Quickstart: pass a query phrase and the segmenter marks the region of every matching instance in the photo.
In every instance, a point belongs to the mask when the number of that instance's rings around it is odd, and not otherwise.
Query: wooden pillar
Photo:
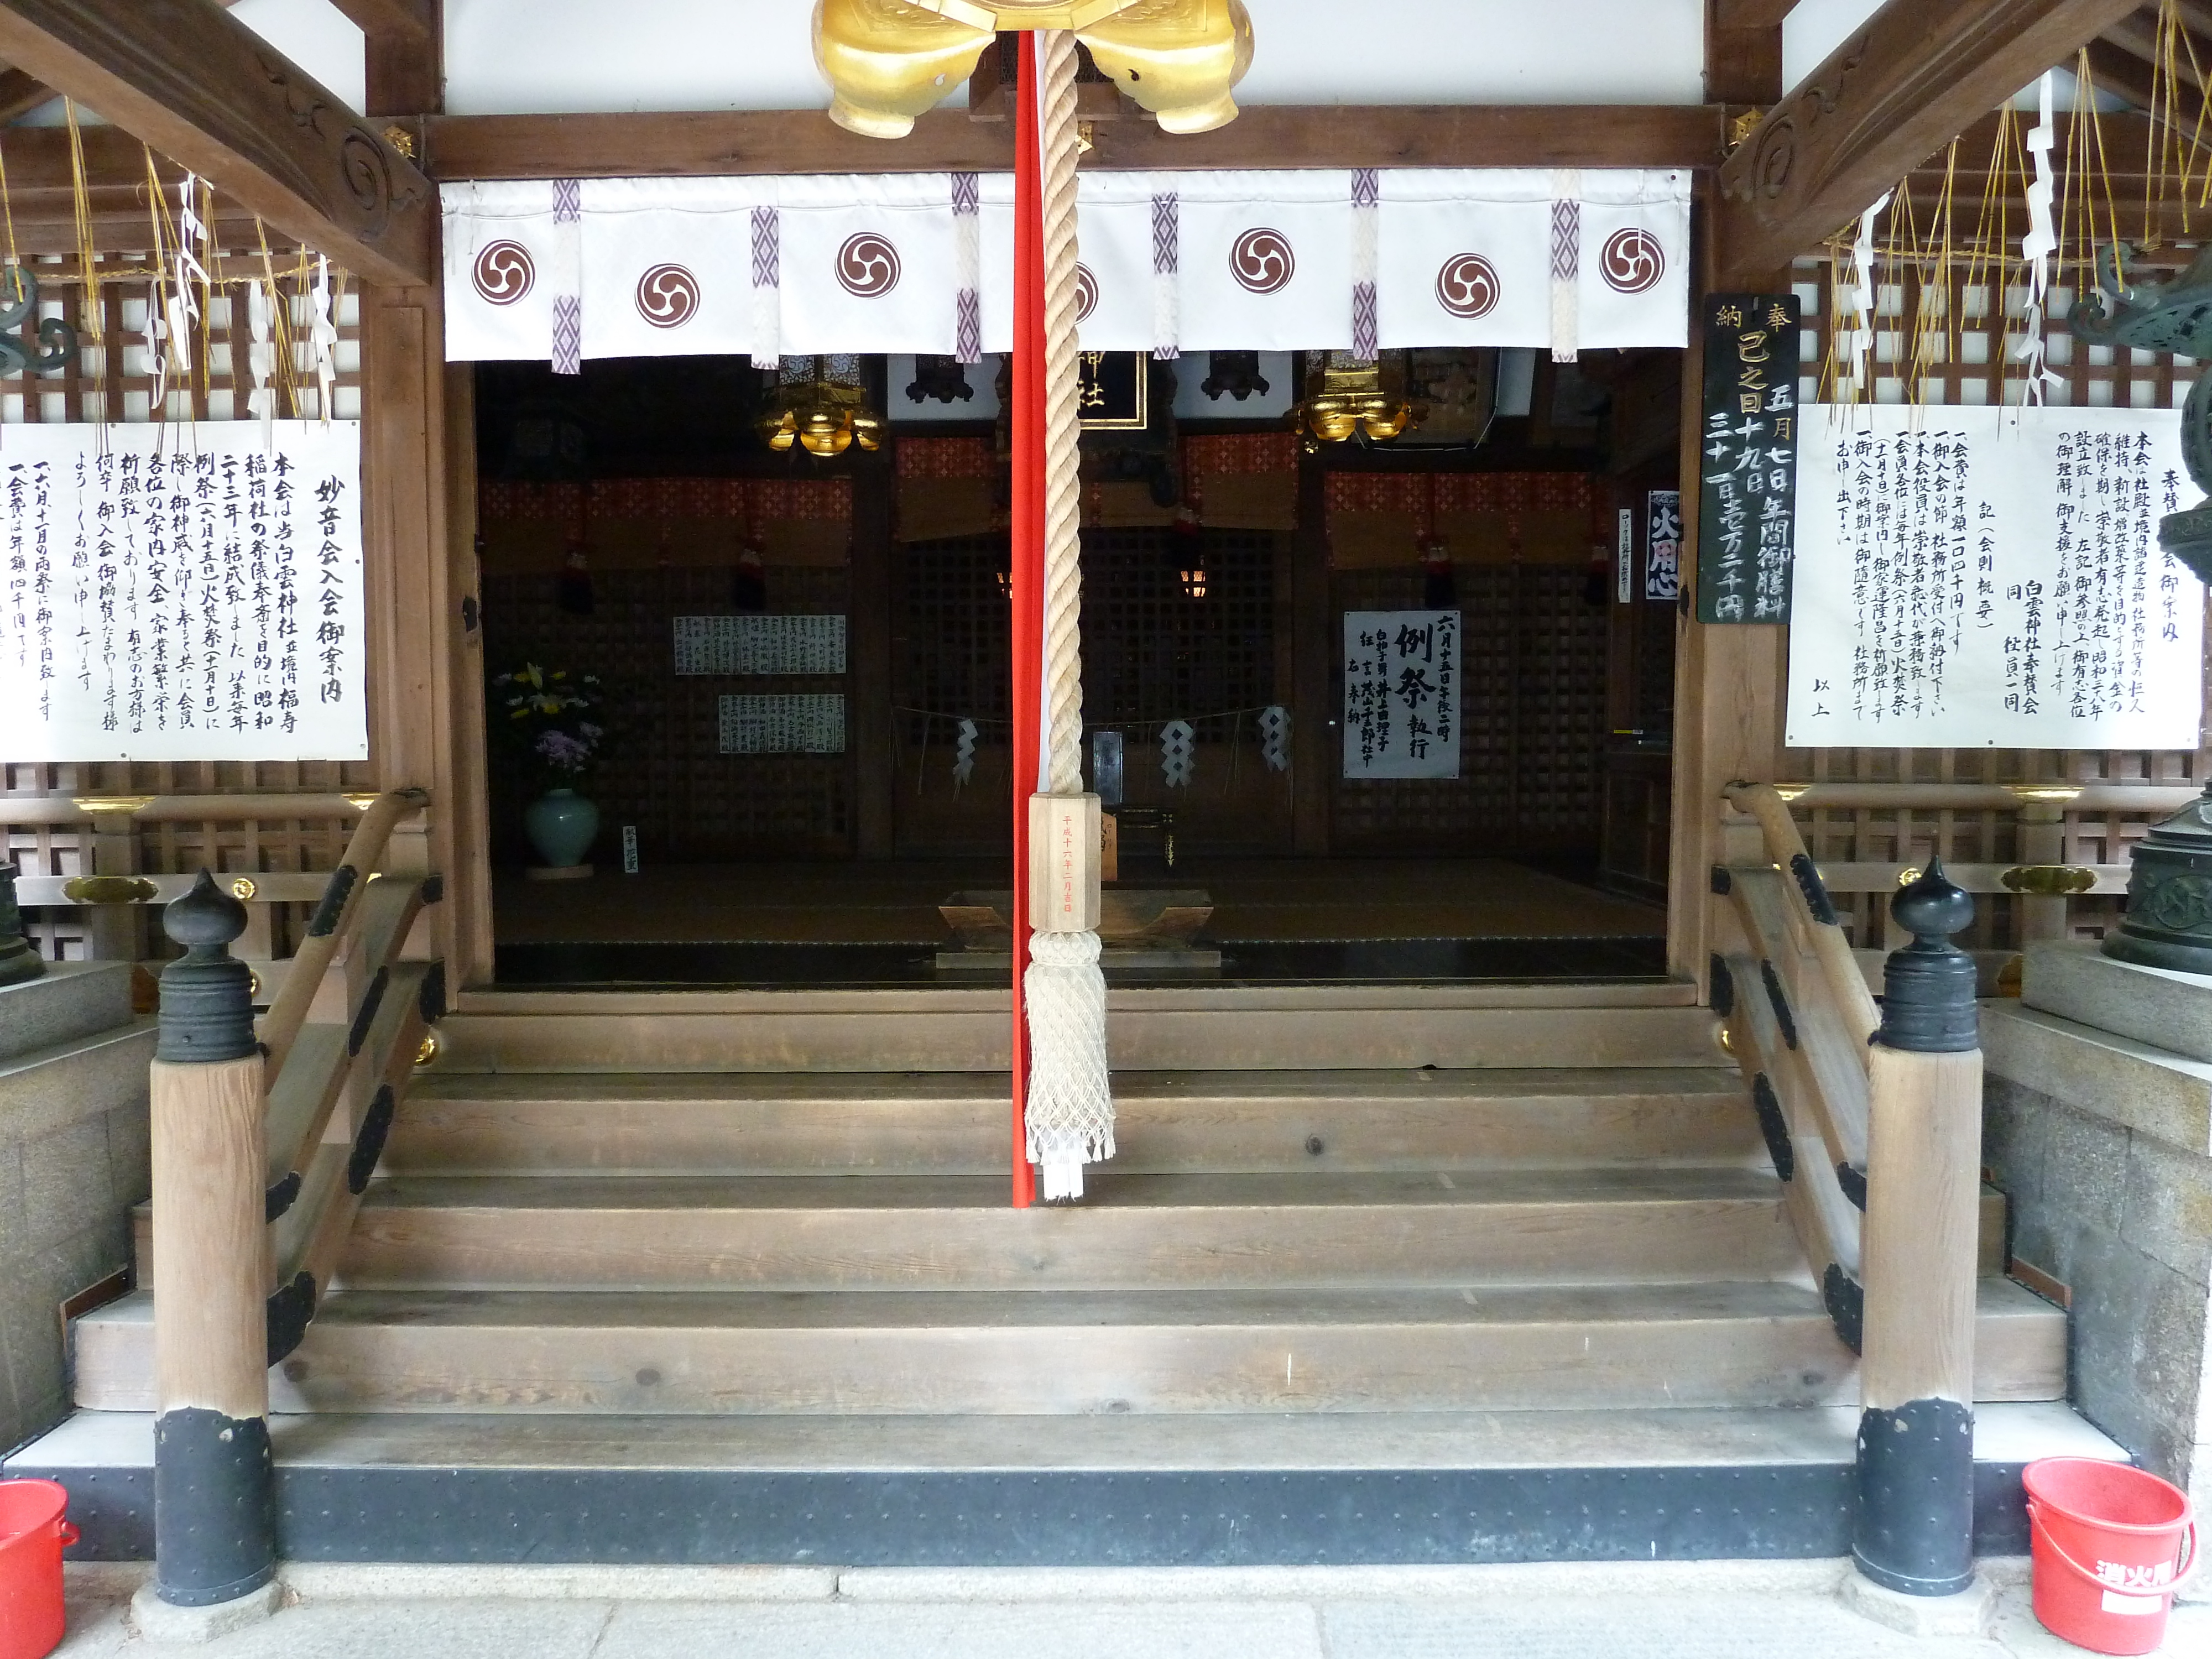
[[[2064,863],[2064,806],[2055,800],[2023,799],[2019,811],[2019,862],[2025,866],[2057,866]],[[2029,894],[2014,898],[2021,922],[2015,935],[2021,948],[2031,943],[2065,939],[2069,935],[2068,896],[2063,893]]]
[[[371,757],[380,789],[424,788],[431,793],[424,862],[453,876],[453,900],[431,911],[432,947],[463,985],[489,976],[489,963],[474,955],[489,902],[479,822],[462,831],[458,821],[482,764],[481,690],[458,586],[473,599],[472,584],[455,582],[456,550],[449,536],[446,392],[441,295],[427,287],[368,289],[362,295],[363,410],[362,492]],[[465,846],[472,860],[465,867],[458,854]]]
[[[1861,1269],[1863,1291],[1862,1417],[1857,1443],[1859,1504],[1852,1553],[1860,1575],[1892,1591],[1929,1597],[1963,1594],[1973,1586],[1973,1370],[1978,1258],[1982,1059],[1978,1048],[1973,960],[1948,940],[1973,921],[1974,902],[1932,862],[1927,872],[1892,900],[1893,915],[1915,938],[1886,963],[1883,1024],[1869,1052],[1869,1137]]]
[[[1297,507],[1292,556],[1291,613],[1293,670],[1291,749],[1292,848],[1298,856],[1325,857],[1330,853],[1332,786],[1339,762],[1337,712],[1332,696],[1332,664],[1334,656],[1326,508],[1327,471],[1319,456],[1300,453]]]
[[[192,891],[166,907],[165,929],[188,953],[162,973],[157,1054],[150,1067],[155,1349],[155,1595],[172,1606],[201,1607],[240,1601],[272,1588],[276,1567],[272,1461],[267,1420],[267,1264],[263,1066],[253,1030],[248,971],[226,948],[245,928],[245,908],[203,871]]]
[[[450,983],[462,988],[491,981],[494,961],[489,785],[477,489],[475,364],[459,362],[444,368],[447,525],[445,544],[450,611],[447,649],[452,732],[448,768],[437,780],[436,820],[449,829],[440,868],[445,882],[445,959]]]
[[[1693,980],[1707,995],[1710,957],[1724,927],[1723,902],[1710,894],[1710,871],[1722,861],[1722,789],[1732,781],[1772,781],[1780,760],[1788,631],[1784,625],[1711,624],[1696,621],[1697,551],[1699,537],[1704,340],[1702,296],[1713,289],[1714,257],[1711,184],[1700,179],[1694,200],[1692,268],[1696,274],[1690,341],[1683,359],[1680,415],[1681,605],[1677,624],[1676,692],[1668,884],[1668,969],[1673,976]]]
[[[861,860],[888,860],[895,856],[895,763],[891,688],[890,570],[894,521],[893,449],[861,458],[854,468],[848,607],[849,730],[852,737],[855,815],[854,854]]]

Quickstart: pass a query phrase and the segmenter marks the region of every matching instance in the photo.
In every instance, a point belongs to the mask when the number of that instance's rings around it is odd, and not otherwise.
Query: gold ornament
[[[866,453],[880,448],[883,424],[880,416],[868,407],[860,379],[859,360],[846,354],[784,359],[782,379],[755,426],[771,451],[787,453],[795,444],[810,453],[824,458],[840,455],[856,444]]]
[[[1251,21],[1242,0],[1139,0],[1096,25],[1077,30],[1099,70],[1141,106],[1155,114],[1161,130],[1179,134],[1201,133],[1227,125],[1238,112],[1231,91],[1251,66],[1254,46]]]
[[[1343,442],[1358,434],[1371,441],[1389,441],[1419,425],[1427,414],[1426,405],[1409,400],[1404,393],[1402,362],[1391,362],[1387,371],[1384,359],[1359,362],[1345,352],[1331,352],[1307,380],[1307,397],[1290,410],[1291,423],[1301,430],[1310,452],[1323,442]]]
[[[252,899],[258,891],[258,885],[250,877],[240,876],[233,878],[229,884],[231,892],[238,900],[246,901]]]
[[[1073,30],[1112,82],[1174,133],[1203,132],[1226,124],[1237,112],[1230,91],[1249,69],[1253,52],[1252,27],[1243,0],[817,0],[812,25],[815,59],[834,92],[829,114],[841,126],[865,136],[896,139],[970,73],[999,31]]]

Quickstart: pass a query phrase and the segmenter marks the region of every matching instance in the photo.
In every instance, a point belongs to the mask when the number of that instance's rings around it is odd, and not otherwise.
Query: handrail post
[[[268,1423],[264,1109],[262,1062],[253,1030],[249,969],[227,951],[246,926],[245,908],[204,870],[191,891],[165,908],[164,929],[188,951],[161,973],[157,1054],[150,1066],[156,1393],[154,1599],[171,1609],[221,1609],[231,1622],[275,1606],[274,1474]]]
[[[1861,1417],[1856,1456],[1859,1501],[1852,1555],[1859,1574],[1886,1589],[1912,1597],[1953,1596],[1976,1589],[1972,1536],[1973,1399],[1982,1058],[1978,1047],[1974,960],[1948,940],[1973,920],[1974,902],[1932,860],[1925,874],[1895,895],[1891,913],[1915,939],[1887,958],[1882,1023],[1869,1052],[1870,1121],[1862,1267],[1864,1297]]]

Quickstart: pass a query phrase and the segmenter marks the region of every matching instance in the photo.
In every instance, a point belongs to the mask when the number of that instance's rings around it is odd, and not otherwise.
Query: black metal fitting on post
[[[208,1607],[232,1601],[267,1584],[276,1571],[273,1462],[265,1414],[238,1415],[200,1403],[163,1400],[155,1426],[155,1591],[161,1601],[178,1607]],[[276,1206],[263,1189],[258,1156],[252,1158],[251,1188],[237,1192],[236,1169],[196,1164],[164,1168],[210,1101],[186,1094],[192,1069],[252,1060],[254,1099],[235,1127],[259,1126],[259,1070],[248,966],[229,957],[228,946],[246,930],[246,908],[204,868],[191,890],[164,908],[163,928],[187,953],[166,965],[160,978],[156,1060],[174,1071],[155,1070],[153,1104],[155,1194],[194,1193],[210,1206],[203,1218],[223,1219],[222,1193],[247,1199],[258,1222]],[[163,1267],[164,1297],[189,1297],[207,1285],[172,1285]],[[204,1262],[210,1284],[219,1284],[237,1263]]]
[[[166,964],[161,975],[156,1060],[175,1063],[209,1063],[240,1058],[256,1053],[250,968],[229,956],[227,946],[244,932],[248,919],[243,904],[217,885],[210,872],[203,868],[191,890],[164,908],[163,927],[169,938],[187,948],[185,957]]]
[[[1867,1356],[1868,1402],[1863,1409],[1856,1444],[1857,1509],[1851,1553],[1858,1571],[1870,1582],[1905,1595],[1936,1597],[1965,1593],[1974,1583],[1972,1413],[1970,1386],[1960,1380],[1960,1397],[1923,1396],[1899,1401],[1888,1371],[1894,1355]],[[1905,1054],[1938,1056],[1969,1054],[1978,1047],[1976,970],[1972,957],[1950,942],[1975,919],[1974,899],[1945,876],[1940,860],[1931,859],[1925,872],[1893,896],[1891,915],[1914,936],[1912,944],[1889,955],[1885,963],[1882,1022],[1875,1043]],[[1868,1212],[1868,1228],[1899,1226],[1901,1194],[1917,1197],[1941,1158],[1899,1169],[1897,1146],[1883,1151],[1883,1124],[1911,1146],[1922,1128],[1966,1130],[1956,1113],[1972,1113],[1973,1136],[1978,1140],[1979,1100],[1947,1098],[1932,1077],[1920,1079],[1935,1090],[1931,1098],[1887,1100],[1876,1089],[1870,1165],[1852,1199]],[[1946,1287],[1896,1284],[1900,1259],[1893,1249],[1884,1255],[1890,1275],[1877,1287],[1893,1311],[1899,1295],[1928,1297]],[[1890,1208],[1879,1218],[1868,1202],[1886,1194]],[[1867,1255],[1875,1255],[1875,1236],[1868,1231]],[[1930,1058],[1914,1066],[1948,1066]],[[1923,1373],[1906,1373],[1924,1388]]]
[[[1919,1053],[1964,1052],[1978,1047],[1975,965],[1972,957],[1951,944],[1949,936],[1970,926],[1976,914],[1973,898],[1947,878],[1939,859],[1931,859],[1925,872],[1898,891],[1891,902],[1892,915],[1915,937],[1912,945],[1890,953],[1885,963],[1882,1022],[1875,1040],[1890,1048]]]

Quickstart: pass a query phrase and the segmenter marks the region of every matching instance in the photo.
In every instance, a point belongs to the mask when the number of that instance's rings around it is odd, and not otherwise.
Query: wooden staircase
[[[550,1431],[639,1449],[710,1435],[733,1468],[774,1444],[816,1475],[850,1474],[839,1444],[893,1462],[1022,1462],[1052,1419],[1055,1455],[1188,1463],[1188,1420],[1210,1419],[1246,1474],[1334,1421],[1365,1462],[1452,1423],[1468,1449],[1525,1429],[1518,1458],[1565,1424],[1587,1449],[1600,1418],[1636,1419],[1662,1446],[1677,1425],[1717,1463],[1716,1424],[1844,1423],[1857,1400],[1854,1356],[1838,1338],[1790,1221],[1746,1089],[1701,1008],[1465,1008],[1296,1006],[1121,1008],[1118,1156],[1076,1206],[1007,1207],[1004,1075],[945,1070],[772,1069],[799,1052],[813,1068],[872,1053],[925,1056],[972,1012],[844,997],[807,1039],[748,1006],[632,1021],[611,1047],[627,1062],[658,1032],[671,1069],[575,1070],[593,1021],[477,995],[447,1026],[445,1054],[407,1093],[328,1292],[303,1344],[271,1374],[273,1408],[390,1437],[419,1417],[415,1459],[450,1462],[445,1440]],[[2056,1401],[2066,1395],[2064,1315],[2002,1277],[2002,1200],[1986,1203],[1976,1393],[1990,1402]],[[76,1323],[76,1400],[94,1413],[151,1409],[151,1286]],[[824,1439],[799,1421],[829,1418],[852,1431]],[[1385,1064],[1446,1048],[1456,1064]]]

